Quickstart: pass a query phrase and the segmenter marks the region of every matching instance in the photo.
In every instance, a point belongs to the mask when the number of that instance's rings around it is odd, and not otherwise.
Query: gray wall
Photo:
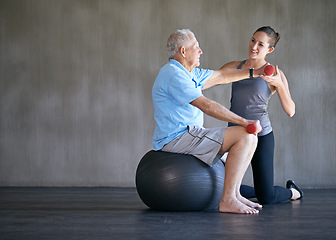
[[[157,0],[96,0],[0,0],[0,186],[134,186],[134,175],[139,160],[151,147],[151,139],[154,127],[151,88],[159,69],[167,60],[165,44],[170,33],[179,28],[189,28],[196,34],[204,53],[201,59],[201,67],[217,69],[227,62],[246,58],[249,39],[256,28],[265,25],[272,25],[282,36],[275,52],[268,59],[274,64],[278,64],[287,76],[296,106],[296,115],[289,119],[282,110],[277,95],[273,96],[270,106],[270,113],[276,137],[275,183],[283,185],[287,179],[294,178],[302,187],[336,187],[335,134],[335,75],[336,0],[290,0],[231,0],[175,0],[171,1]],[[205,91],[205,95],[229,107],[230,84]],[[222,126],[227,124],[205,117],[205,125],[209,127]],[[250,168],[243,182],[251,183]]]

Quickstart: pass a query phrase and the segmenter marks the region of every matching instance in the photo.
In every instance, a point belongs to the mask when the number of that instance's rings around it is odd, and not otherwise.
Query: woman
[[[274,155],[274,136],[267,110],[269,98],[275,93],[277,93],[284,111],[291,117],[295,114],[295,104],[292,99],[289,89],[287,80],[283,72],[276,66],[273,76],[265,76],[253,78],[253,70],[264,66],[268,64],[266,60],[267,55],[273,52],[277,43],[281,36],[270,27],[266,26],[258,29],[253,35],[249,43],[249,59],[242,61],[236,61],[225,64],[222,68],[250,69],[251,77],[237,82],[232,83],[231,111],[245,118],[249,119],[260,120],[263,129],[258,135],[258,145],[251,163],[253,172],[254,184],[254,188],[247,186],[241,186],[241,194],[245,197],[256,197],[261,204],[272,204],[291,199],[295,200],[303,197],[303,193],[297,185],[291,180],[287,181],[286,188],[274,185],[273,161]],[[229,122],[230,127],[235,125]]]

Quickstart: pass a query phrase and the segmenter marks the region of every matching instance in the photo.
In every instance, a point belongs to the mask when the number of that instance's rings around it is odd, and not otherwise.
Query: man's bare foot
[[[249,207],[241,202],[237,199],[230,199],[226,200],[222,200],[219,205],[219,211],[222,212],[230,213],[247,214],[258,214],[259,212],[259,211],[253,208]]]
[[[262,208],[262,205],[259,204],[251,201],[247,199],[239,194],[237,197],[237,199],[243,203],[244,204],[250,207],[255,208]]]

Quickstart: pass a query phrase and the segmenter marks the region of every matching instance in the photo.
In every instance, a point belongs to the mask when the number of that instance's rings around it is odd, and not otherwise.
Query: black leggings
[[[264,136],[258,137],[258,145],[251,162],[252,167],[254,184],[254,188],[246,185],[242,185],[240,189],[242,196],[249,198],[256,197],[261,204],[272,204],[288,200],[292,197],[292,193],[289,189],[282,187],[278,186],[274,186],[274,169],[273,165],[274,159],[274,136],[273,132],[272,132]]]

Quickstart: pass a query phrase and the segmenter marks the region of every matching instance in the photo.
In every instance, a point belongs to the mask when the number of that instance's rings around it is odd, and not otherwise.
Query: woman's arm
[[[267,77],[269,76],[262,76],[262,77],[271,87],[271,89],[272,93],[277,92],[278,94],[279,99],[284,110],[288,115],[290,117],[292,117],[295,113],[295,104],[291,97],[291,95],[289,89],[288,82],[283,72],[276,66],[276,70],[275,73],[277,73],[273,76]]]

